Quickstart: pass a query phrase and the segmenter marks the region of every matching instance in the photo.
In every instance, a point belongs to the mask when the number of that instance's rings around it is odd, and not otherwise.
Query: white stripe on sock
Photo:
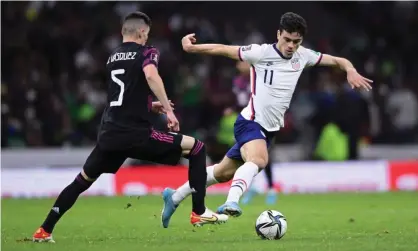
[[[255,163],[251,162],[247,162],[242,165],[242,166],[238,168],[233,178],[232,184],[228,194],[227,201],[228,202],[236,202],[238,203],[240,198],[251,185],[253,178],[258,174],[259,170],[258,166]]]

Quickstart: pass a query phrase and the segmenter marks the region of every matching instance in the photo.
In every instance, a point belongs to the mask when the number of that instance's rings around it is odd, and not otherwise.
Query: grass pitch
[[[256,197],[252,204],[243,206],[244,214],[239,218],[233,218],[225,225],[194,228],[189,222],[191,203],[189,199],[179,207],[171,222],[170,228],[165,229],[160,226],[160,213],[162,206],[162,199],[156,196],[134,197],[82,197],[73,208],[63,218],[54,231],[55,244],[43,243],[33,243],[27,240],[42,222],[53,202],[51,199],[2,199],[1,251],[43,250],[74,251],[84,250],[95,251],[119,250],[174,251],[219,251],[223,250],[256,251],[269,250],[321,251],[330,250],[334,251],[399,250],[406,251],[418,250],[418,192],[398,193],[362,194],[281,195],[276,206],[265,206],[263,195]],[[288,220],[288,231],[282,239],[275,241],[261,240],[256,236],[254,228],[255,221],[259,214],[266,209],[273,209],[282,212]],[[208,196],[207,205],[214,210],[225,201],[225,196]]]

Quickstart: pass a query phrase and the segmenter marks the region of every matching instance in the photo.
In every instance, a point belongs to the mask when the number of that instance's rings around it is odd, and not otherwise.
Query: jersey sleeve
[[[159,58],[160,54],[158,50],[154,47],[150,47],[143,51],[143,61],[142,68],[150,64],[154,64],[158,69]]]
[[[306,66],[315,66],[319,64],[322,58],[322,53],[306,48],[303,48],[302,52],[304,57],[306,60],[307,61]]]
[[[255,63],[261,59],[264,56],[265,48],[263,45],[254,44],[250,44],[250,45],[240,47],[238,52],[239,58],[241,61],[245,61],[251,64]]]

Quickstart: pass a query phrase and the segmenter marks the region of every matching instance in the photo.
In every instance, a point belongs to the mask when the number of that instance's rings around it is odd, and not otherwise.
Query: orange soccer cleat
[[[48,233],[41,227],[34,233],[33,238],[33,242],[46,242],[55,243],[55,242],[52,237],[52,234]]]
[[[207,224],[221,224],[227,222],[228,218],[228,216],[224,214],[217,214],[208,209],[206,209],[204,213],[201,215],[195,214],[197,213],[192,212],[190,216],[190,221],[192,225],[197,226],[201,226]]]

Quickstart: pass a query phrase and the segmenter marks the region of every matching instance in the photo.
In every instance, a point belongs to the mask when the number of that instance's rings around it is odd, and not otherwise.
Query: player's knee
[[[191,160],[192,158],[196,159],[199,155],[199,158],[206,158],[206,147],[204,143],[197,139],[194,139],[194,143],[190,150],[183,150],[183,156],[188,159]]]
[[[251,162],[257,165],[260,169],[264,169],[267,166],[268,162],[268,157],[262,156],[255,156],[250,158],[249,159],[248,157],[247,162]]]
[[[234,170],[226,169],[219,168],[219,170],[216,170],[216,167],[214,171],[214,176],[216,180],[220,183],[226,182],[230,181],[233,177],[235,173],[235,171]]]
[[[92,168],[88,168],[84,167],[80,174],[83,179],[89,182],[94,182],[100,175],[100,174],[91,170],[90,169]]]
[[[189,153],[190,156],[205,155],[206,153],[206,148],[205,144],[201,141],[197,139],[195,139],[195,142],[192,148]]]
[[[80,193],[86,190],[94,183],[95,179],[93,179],[89,178],[85,172],[84,173],[84,170],[80,172],[75,179],[74,183],[76,188],[78,189]]]
[[[267,147],[266,142],[265,140],[256,139],[249,142],[248,142],[241,147],[240,151],[243,158],[245,162],[251,162],[257,165],[260,169],[264,169],[267,166],[268,162],[268,151]]]
[[[186,135],[183,135],[181,143],[181,147],[183,151],[183,155],[188,155],[192,150],[196,144],[197,139],[194,138]]]

